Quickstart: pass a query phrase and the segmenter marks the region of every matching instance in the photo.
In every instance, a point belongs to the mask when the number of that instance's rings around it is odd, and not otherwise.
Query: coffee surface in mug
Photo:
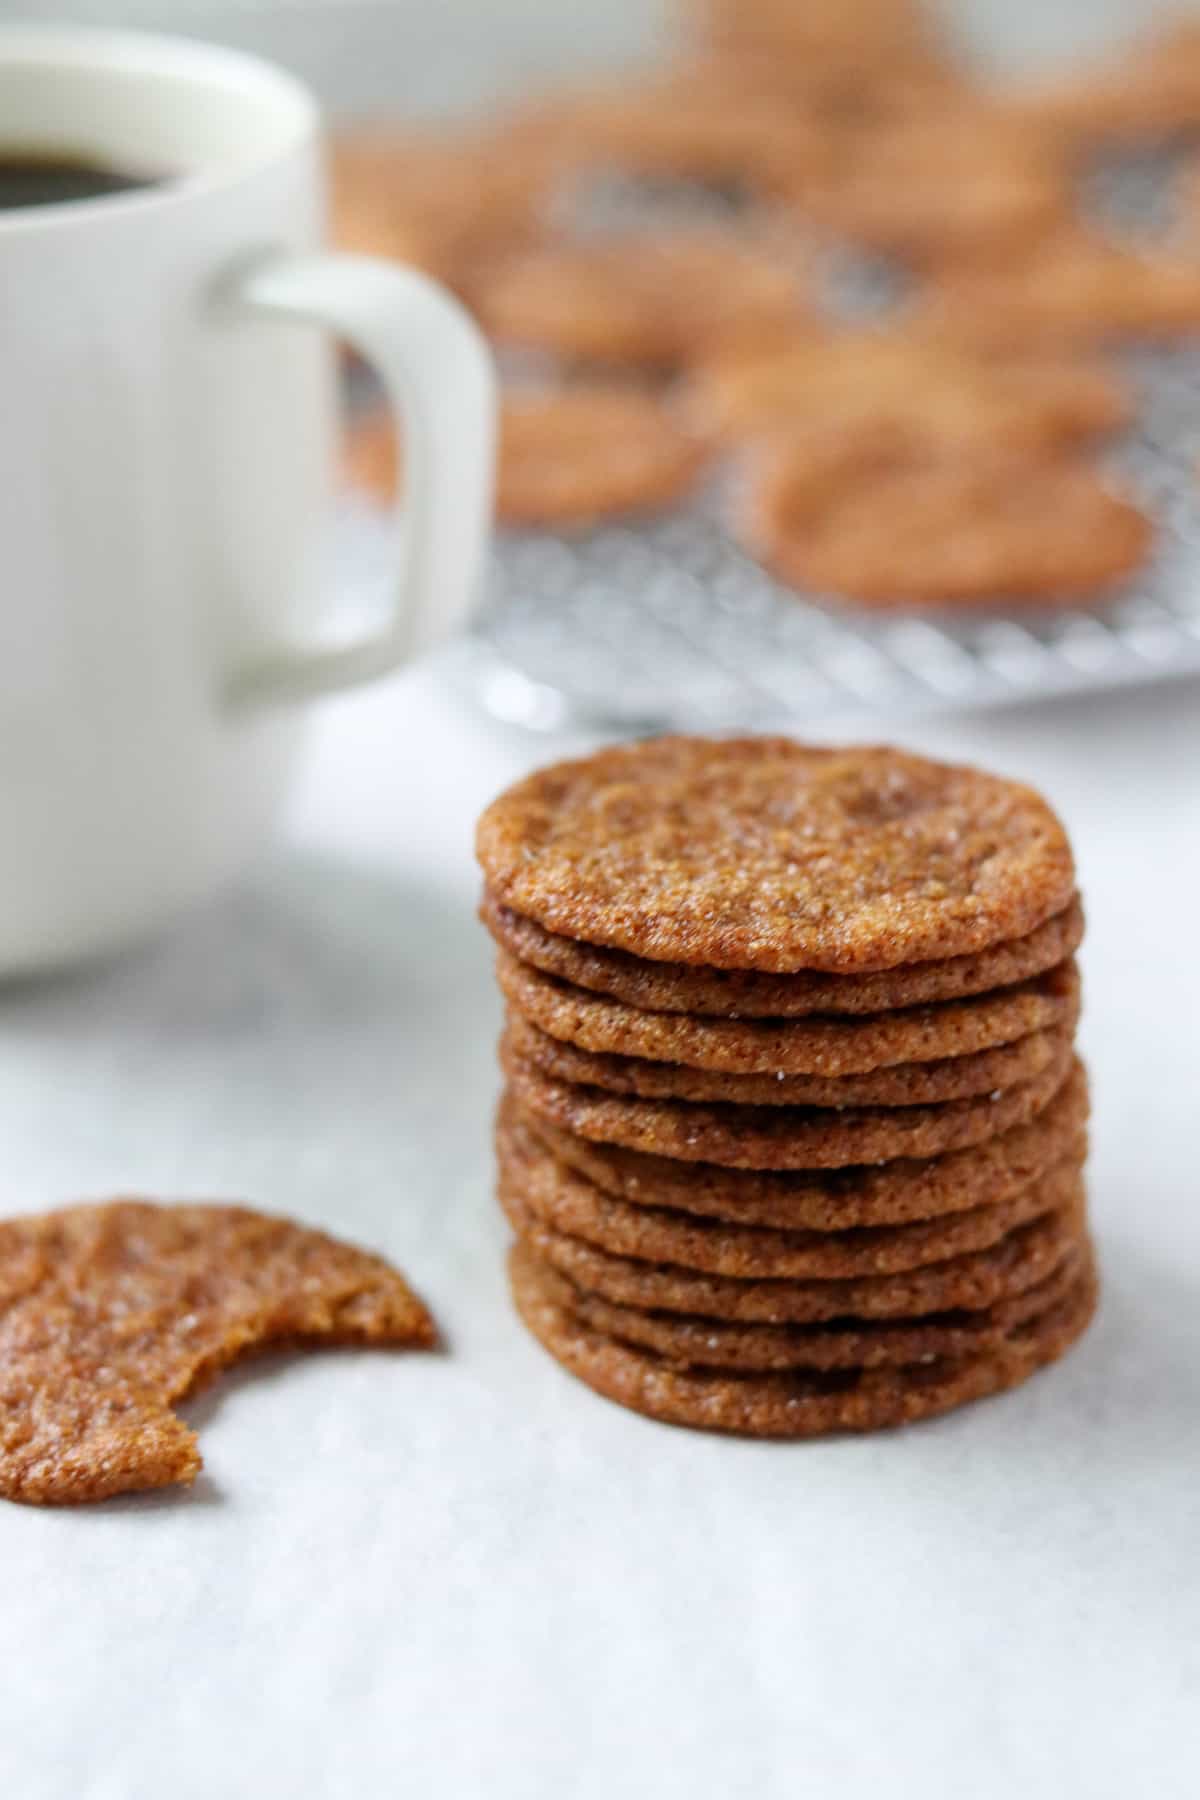
[[[67,149],[58,150],[6,145],[0,140],[0,211],[93,199],[153,186],[165,177],[127,171]]]

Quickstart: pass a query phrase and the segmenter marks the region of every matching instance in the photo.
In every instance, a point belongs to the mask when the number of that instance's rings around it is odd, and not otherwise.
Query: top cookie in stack
[[[477,850],[487,878],[481,914],[500,947],[498,977],[509,1006],[501,1055],[508,1081],[498,1126],[501,1200],[520,1238],[512,1274],[522,1315],[557,1357],[602,1391],[659,1418],[791,1437],[901,1422],[1016,1383],[1082,1331],[1095,1297],[1083,1208],[1086,1088],[1072,1049],[1080,996],[1072,954],[1083,932],[1071,850],[1059,821],[1037,794],[1010,781],[880,748],[822,750],[777,737],[712,741],[673,736],[545,769],[501,795],[481,819]]]

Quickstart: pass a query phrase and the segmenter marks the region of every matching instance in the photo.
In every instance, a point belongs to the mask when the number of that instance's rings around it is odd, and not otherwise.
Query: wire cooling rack
[[[950,706],[983,706],[1091,688],[1138,683],[1200,667],[1200,359],[1200,351],[1133,354],[1124,361],[1143,398],[1139,434],[1108,459],[1160,522],[1156,557],[1129,586],[1088,607],[1037,609],[1023,603],[967,613],[867,614],[833,599],[784,589],[730,540],[712,496],[703,496],[689,509],[641,527],[606,527],[575,538],[510,533],[498,543],[488,595],[471,632],[468,678],[489,712],[536,729],[572,724],[628,729],[693,728],[860,711],[916,712]]]
[[[782,586],[741,550],[723,525],[723,496],[716,480],[686,508],[647,523],[611,525],[575,535],[505,531],[497,537],[487,590],[456,666],[475,697],[493,716],[534,729],[578,727],[623,731],[716,728],[836,715],[916,713],[950,707],[983,707],[1071,692],[1142,683],[1200,669],[1200,341],[1188,349],[1128,351],[1117,360],[1140,399],[1138,425],[1105,457],[1105,464],[1151,512],[1159,525],[1155,555],[1130,584],[1093,604],[1039,609],[1024,601],[979,608],[883,614]],[[1170,187],[1165,160],[1151,156],[1098,170],[1083,194],[1084,207],[1124,233],[1158,239],[1170,232]],[[895,295],[887,270],[861,259],[832,258],[822,272],[827,293],[842,316],[878,316]],[[600,225],[628,219],[628,198],[618,191]],[[680,217],[678,196],[666,196],[673,218]]]

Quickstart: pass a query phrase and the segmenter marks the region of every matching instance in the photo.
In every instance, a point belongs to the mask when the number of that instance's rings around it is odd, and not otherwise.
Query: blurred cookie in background
[[[1149,144],[1200,133],[1200,22],[1179,18],[1160,27],[1149,36],[1090,66],[1074,69],[1056,79],[1011,94],[1032,127],[1051,130],[1063,145],[1083,154],[1115,146]]]
[[[702,42],[722,47],[763,49],[784,57],[805,58],[812,61],[852,58],[860,61],[897,60],[929,53],[937,39],[936,28],[921,0],[681,0],[681,17],[685,33]]]
[[[706,459],[705,447],[663,399],[632,385],[583,383],[559,388],[507,392],[500,410],[496,507],[501,524],[579,527],[607,517],[657,511],[681,500],[698,479]],[[359,421],[350,431],[345,471],[349,484],[385,503],[395,495],[401,472],[397,441],[386,414],[372,414]]]
[[[965,347],[912,340],[899,332],[846,330],[719,357],[695,372],[688,390],[690,407],[698,426],[729,442],[794,430],[845,434],[858,429],[891,428],[934,446],[1045,447],[1103,436],[1125,426],[1133,415],[1133,398],[1125,381],[1101,363],[1063,355],[984,357]]]
[[[476,298],[482,324],[499,343],[538,349],[568,363],[608,363],[669,369],[737,343],[755,344],[792,335],[817,324],[815,305],[801,278],[783,255],[748,236],[713,229],[621,235],[586,243],[560,243],[529,250],[495,266],[479,283]]]
[[[940,266],[905,318],[908,325],[933,336],[983,345],[1030,346],[1096,344],[1124,339],[1172,340],[1200,333],[1200,264],[1175,250],[1139,249],[1118,245],[1078,225],[1050,236],[1018,253]]]
[[[411,265],[457,289],[480,259],[512,248],[538,235],[551,181],[536,159],[500,153],[489,129],[459,129],[380,124],[343,131],[333,139],[331,158],[332,229],[335,247],[348,252],[381,256]]]
[[[785,191],[802,218],[833,234],[918,262],[937,256],[1029,242],[1070,221],[1073,194],[1064,161],[1043,138],[979,103],[896,123],[845,130],[831,147],[824,167],[798,169]]]
[[[730,193],[770,192],[823,159],[825,151],[822,124],[780,94],[745,90],[686,66],[545,97],[511,113],[501,127],[504,143],[535,157],[560,178],[605,174],[695,183]]]
[[[945,603],[1047,601],[1093,592],[1118,584],[1143,563],[1153,543],[1153,529],[1144,512],[1087,465],[1056,456],[994,452],[966,457],[913,444],[902,432],[855,433],[841,443],[821,437],[774,443],[752,467],[734,524],[747,548],[786,584],[882,607]]]

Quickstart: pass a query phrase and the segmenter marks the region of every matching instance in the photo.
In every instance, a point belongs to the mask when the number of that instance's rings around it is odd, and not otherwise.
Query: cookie
[[[977,1310],[953,1310],[911,1322],[855,1321],[814,1326],[741,1325],[622,1306],[576,1288],[519,1242],[511,1254],[525,1290],[564,1309],[584,1328],[624,1344],[648,1350],[675,1367],[755,1372],[797,1369],[832,1370],[906,1366],[1002,1348],[1010,1331],[1059,1305],[1095,1267],[1089,1249],[1072,1250],[1046,1278],[1022,1293]]]
[[[380,256],[416,267],[455,287],[462,287],[477,264],[531,240],[540,232],[550,177],[533,157],[500,153],[489,132],[381,125],[353,128],[334,135],[330,155],[332,229],[335,247],[346,252]]]
[[[733,1169],[696,1162],[685,1162],[585,1140],[524,1109],[512,1091],[504,1096],[504,1116],[518,1118],[557,1160],[615,1199],[642,1207],[660,1207],[725,1224],[823,1234],[888,1230],[1007,1202],[1064,1159],[1081,1152],[1089,1109],[1087,1083],[1082,1066],[1077,1061],[1062,1088],[1033,1120],[1013,1126],[982,1145],[928,1160],[898,1159],[882,1164],[809,1172]]]
[[[518,1193],[524,1206],[544,1225],[616,1255],[743,1279],[773,1278],[831,1279],[899,1273],[992,1246],[1018,1226],[1062,1204],[1087,1152],[1082,1131],[1055,1165],[1004,1200],[910,1225],[828,1232],[763,1229],[704,1219],[649,1204],[632,1204],[613,1197],[556,1159],[508,1099],[503,1101],[497,1117],[496,1146],[501,1179]]]
[[[790,1021],[723,1019],[644,1011],[549,976],[501,951],[496,960],[497,983],[512,1008],[547,1034],[584,1051],[650,1060],[736,1074],[821,1075],[832,1077],[878,1071],[898,1065],[962,1058],[1049,1029],[1073,1029],[1079,1012],[1079,978],[1074,962],[1067,962],[1012,989],[946,1004],[850,1018],[808,1017]]]
[[[693,30],[701,39],[715,45],[739,47],[754,46],[782,58],[819,62],[842,57],[860,65],[876,59],[900,60],[925,51],[934,41],[926,11],[917,0],[803,0],[802,5],[793,0],[691,0],[689,7]]]
[[[770,192],[794,176],[795,169],[823,162],[829,154],[822,126],[780,96],[723,86],[718,93],[708,78],[684,66],[647,79],[612,81],[526,106],[506,126],[506,135],[522,155],[534,152],[543,165],[577,181],[596,173],[709,185],[724,191]]]
[[[1094,1312],[1099,1291],[1092,1269],[1086,1272],[1066,1299],[1033,1318],[1010,1328],[1004,1348],[904,1367],[796,1374],[740,1374],[729,1371],[682,1371],[649,1351],[639,1350],[588,1328],[537,1283],[535,1265],[516,1251],[509,1265],[514,1298],[525,1325],[558,1362],[606,1398],[664,1422],[761,1437],[804,1438],[845,1431],[877,1429],[915,1422],[1017,1385],[1060,1356],[1083,1334]]]
[[[1115,57],[1015,93],[1011,98],[1031,127],[1052,130],[1062,142],[1087,151],[1105,143],[1150,143],[1200,131],[1200,31],[1194,23],[1178,19],[1138,44],[1124,45]]]
[[[1038,450],[1102,436],[1127,425],[1133,414],[1132,397],[1114,373],[1099,363],[1064,357],[987,358],[972,354],[969,348],[915,341],[898,333],[846,331],[721,356],[698,371],[691,385],[689,408],[699,428],[728,441],[802,431],[845,438],[848,433],[884,429],[917,444],[956,450]]]
[[[908,315],[908,329],[943,342],[958,342],[986,348],[1090,346],[1127,339],[1172,340],[1200,332],[1200,265],[1172,252],[1130,250],[1095,237],[1080,229],[1053,235],[1020,255],[946,264]]]
[[[804,591],[837,595],[882,608],[935,604],[1046,602],[1100,593],[1124,581],[1147,560],[1154,530],[1146,514],[1089,466],[1044,455],[992,455],[968,458],[930,451],[888,431],[835,442],[822,438],[776,446],[752,474],[736,524],[744,545],[781,581]]]
[[[555,1080],[502,1046],[501,1063],[519,1102],[537,1117],[584,1138],[688,1162],[702,1162],[743,1169],[819,1169],[905,1158],[932,1157],[981,1144],[1014,1126],[1034,1119],[1064,1084],[1071,1063],[1069,1042],[1044,1072],[1001,1093],[922,1106],[819,1108],[745,1106],[631,1098]]]
[[[538,248],[497,266],[476,294],[479,314],[488,331],[498,340],[551,354],[565,362],[668,368],[735,343],[757,343],[816,323],[811,305],[792,269],[776,254],[728,233],[711,230],[661,236],[644,234]]]
[[[788,193],[802,219],[877,250],[919,260],[1032,243],[1070,221],[1072,195],[1066,169],[1043,135],[1024,131],[1006,119],[997,123],[982,106],[975,112],[966,111],[844,133],[837,156],[825,170],[799,169]]]
[[[1061,1066],[1072,1041],[1067,1029],[1039,1031],[992,1049],[934,1061],[895,1065],[866,1073],[831,1076],[758,1073],[738,1074],[587,1051],[550,1036],[509,1008],[501,1052],[559,1081],[643,1099],[761,1108],[915,1107],[993,1094],[1031,1080],[1049,1068]]]
[[[658,510],[682,498],[695,483],[707,456],[699,439],[660,398],[631,386],[582,383],[558,389],[508,393],[502,401],[499,424],[496,506],[499,521],[511,526],[583,526],[603,518]],[[396,440],[388,418],[372,414],[357,422],[348,436],[347,474],[352,484],[388,502],[395,493],[397,478]]]
[[[829,131],[824,157],[812,156],[815,166],[824,166],[840,140],[836,133],[845,126],[900,124],[973,103],[976,95],[960,71],[934,48],[912,45],[904,57],[864,58],[860,55],[787,56],[751,43],[695,50],[673,68],[673,85],[710,111],[724,112],[751,102],[760,108],[782,108]],[[795,180],[795,161],[785,175]]]
[[[502,1174],[498,1189],[499,1201],[516,1235],[575,1286],[626,1306],[740,1322],[777,1323],[819,1323],[841,1318],[913,1318],[957,1308],[977,1309],[1026,1290],[1049,1274],[1080,1241],[1084,1231],[1084,1191],[1081,1176],[1075,1170],[1062,1206],[1016,1228],[997,1244],[931,1265],[895,1274],[827,1280],[779,1279],[739,1279],[616,1255],[543,1224],[528,1205],[516,1184]]]
[[[495,900],[554,932],[654,960],[780,973],[806,969],[857,975],[971,954],[1029,933],[1069,905],[1076,889],[1071,851],[1060,822],[1039,795],[1015,782],[883,748],[812,748],[781,737],[718,739],[672,736],[607,749],[582,760],[551,765],[513,785],[486,809],[477,828],[476,852]]]
[[[728,1019],[797,1019],[820,1013],[858,1016],[969,998],[1031,980],[1069,959],[1083,938],[1083,909],[1077,897],[1062,911],[1025,936],[972,955],[905,966],[881,974],[837,976],[807,972],[778,976],[755,971],[723,970],[639,959],[624,952],[554,934],[502,904],[485,888],[478,913],[496,943],[521,962],[590,992],[606,995],[642,1011],[690,1014]]]
[[[233,1207],[160,1205],[125,1200],[0,1222],[0,1495],[28,1503],[61,1504],[97,1500],[120,1492],[191,1482],[202,1465],[194,1436],[171,1409],[227,1365],[271,1345],[304,1343],[430,1346],[436,1341],[433,1320],[399,1274],[383,1260],[288,1221]]]

